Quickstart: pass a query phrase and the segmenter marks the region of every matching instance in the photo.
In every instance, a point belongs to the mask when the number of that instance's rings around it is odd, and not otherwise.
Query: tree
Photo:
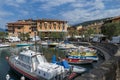
[[[89,40],[91,35],[96,33],[94,29],[90,28],[89,28],[85,31],[84,32],[85,38],[86,38],[88,42]]]
[[[0,32],[0,38],[2,41],[6,41],[5,40],[8,35],[8,33],[6,32]]]
[[[114,22],[112,23],[107,23],[102,26],[101,32],[105,35],[107,35],[110,40],[112,38],[112,36],[116,36],[120,35],[120,22]]]
[[[30,38],[30,37],[29,33],[21,33],[17,36],[23,41],[31,39]]]

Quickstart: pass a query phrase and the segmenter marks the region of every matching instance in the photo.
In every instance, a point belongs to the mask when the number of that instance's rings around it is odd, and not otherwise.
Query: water
[[[20,51],[21,51],[21,47],[16,47],[12,48],[11,47],[7,48],[0,48],[0,80],[6,80],[6,75],[9,74],[12,79],[15,80],[20,80],[20,76],[16,75],[17,74],[13,72],[10,68],[5,58],[8,56],[12,55],[13,53],[16,54]],[[61,56],[59,57],[65,58],[65,52],[54,48],[48,48],[40,47],[40,50],[38,46],[37,50],[43,52],[43,53],[49,62],[51,62],[52,55],[56,55],[56,57]],[[88,69],[88,71],[92,69],[92,67],[93,69],[95,65],[96,66],[104,60],[99,60],[96,64],[96,62],[92,64],[81,65],[79,65]],[[30,49],[36,50],[36,48],[34,46]]]

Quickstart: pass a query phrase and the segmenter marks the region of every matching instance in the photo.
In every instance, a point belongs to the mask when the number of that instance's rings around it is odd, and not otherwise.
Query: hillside
[[[2,28],[0,28],[0,32],[5,32],[6,30]]]
[[[109,17],[109,18],[97,19],[98,20],[87,21],[73,25],[73,27],[80,26],[78,25],[86,26],[90,24],[91,24],[104,21],[113,17]]]

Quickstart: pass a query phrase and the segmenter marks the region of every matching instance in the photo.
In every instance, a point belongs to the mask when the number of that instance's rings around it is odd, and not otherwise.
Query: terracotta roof
[[[49,22],[68,22],[66,21],[54,19],[38,19],[35,21],[42,22],[46,22],[44,21]]]
[[[20,25],[30,25],[34,23],[35,22],[29,22],[20,21],[16,22],[8,23],[9,26],[9,24]]]

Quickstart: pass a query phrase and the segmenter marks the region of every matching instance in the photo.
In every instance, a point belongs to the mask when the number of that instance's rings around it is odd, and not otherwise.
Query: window
[[[59,22],[58,27],[60,30],[60,25],[61,25]]]
[[[65,28],[65,24],[63,22],[63,31]]]
[[[40,26],[39,24],[40,29],[42,29],[42,22],[40,22]]]
[[[17,27],[17,29],[21,29],[21,27]]]
[[[46,30],[47,28],[47,23],[45,21],[44,26]]]
[[[49,26],[50,30],[52,27],[52,23],[50,21]]]
[[[53,24],[54,29],[56,29],[56,23]]]

